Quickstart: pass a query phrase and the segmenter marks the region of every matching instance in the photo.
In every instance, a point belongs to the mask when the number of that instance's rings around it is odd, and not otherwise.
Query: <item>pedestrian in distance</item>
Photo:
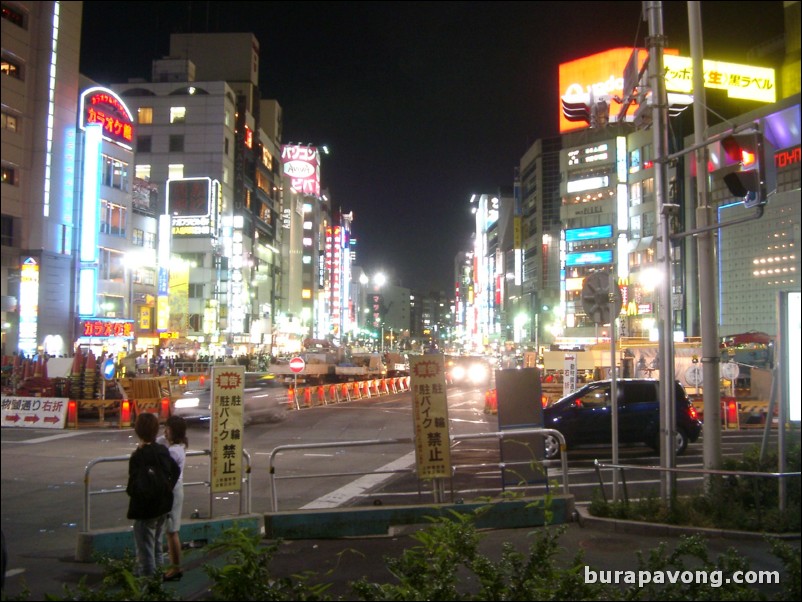
[[[181,567],[181,552],[180,529],[184,495],[183,486],[183,475],[188,444],[186,433],[186,423],[183,417],[177,416],[170,416],[165,423],[164,435],[158,438],[157,442],[167,447],[170,455],[180,468],[179,477],[173,489],[173,501],[171,510],[167,516],[166,525],[168,552],[170,563],[170,567],[163,577],[164,581],[173,581],[180,580],[184,573]]]
[[[140,413],[136,419],[134,429],[140,443],[129,459],[129,473],[126,491],[129,496],[129,504],[127,518],[135,520],[133,530],[137,562],[137,575],[142,576],[154,576],[161,563],[161,544],[164,525],[173,503],[173,489],[180,475],[180,468],[170,454],[167,448],[155,442],[159,431],[159,422],[157,416],[151,413]]]

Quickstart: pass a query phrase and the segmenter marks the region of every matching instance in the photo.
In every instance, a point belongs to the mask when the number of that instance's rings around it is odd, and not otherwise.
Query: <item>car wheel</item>
[[[546,459],[556,459],[560,457],[560,445],[559,441],[556,436],[549,434],[544,436],[544,444],[545,448],[544,453]]]
[[[688,439],[686,434],[682,429],[678,428],[676,432],[675,439],[675,451],[676,455],[682,455],[686,451],[688,443]]]
[[[688,439],[686,433],[680,428],[678,428],[675,435],[675,455],[681,455],[686,451],[688,444]],[[660,440],[658,435],[656,435],[649,444],[658,454],[660,451]]]

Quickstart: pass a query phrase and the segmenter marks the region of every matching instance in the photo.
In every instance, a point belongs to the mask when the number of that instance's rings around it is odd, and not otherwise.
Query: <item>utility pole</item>
[[[661,271],[662,284],[659,288],[658,305],[660,372],[660,464],[662,468],[675,468],[675,435],[676,423],[672,296],[672,272],[670,227],[671,215],[677,207],[667,202],[668,144],[668,104],[663,71],[663,54],[666,41],[663,31],[662,1],[644,1],[643,6],[648,23],[649,79],[652,96],[652,118],[655,176],[656,221],[659,238],[657,249],[657,261]],[[661,477],[661,496],[664,501],[672,500],[676,479],[673,472],[664,471]]]
[[[705,469],[719,469],[721,464],[721,426],[719,376],[720,355],[718,341],[716,297],[716,284],[717,280],[712,229],[697,234],[698,281],[700,305],[700,324],[702,343],[703,392],[704,412],[703,435],[703,460]],[[693,74],[693,97],[694,143],[700,147],[695,151],[697,204],[696,215],[696,228],[704,228],[714,223],[714,215],[709,203],[707,166],[708,148],[702,145],[706,141],[707,129],[703,61],[704,57],[700,1],[688,1],[689,32]]]

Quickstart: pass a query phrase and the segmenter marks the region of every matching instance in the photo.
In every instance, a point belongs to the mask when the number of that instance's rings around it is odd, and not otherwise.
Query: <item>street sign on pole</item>
[[[294,373],[298,374],[303,372],[305,368],[305,361],[301,356],[296,356],[291,359],[289,363],[290,370]]]

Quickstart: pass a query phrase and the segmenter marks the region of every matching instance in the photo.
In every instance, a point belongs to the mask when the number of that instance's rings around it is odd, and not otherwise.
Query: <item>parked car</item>
[[[587,445],[610,444],[612,439],[611,379],[589,383],[565,397],[544,408],[544,427],[557,430],[565,436],[567,448]],[[618,379],[617,383],[619,438],[620,443],[645,443],[656,450],[660,449],[659,430],[660,422],[659,381],[655,379]],[[702,424],[682,385],[677,381],[675,387],[676,407],[676,454],[683,454],[689,442],[695,442],[700,436]],[[550,459],[558,458],[560,453],[559,442],[555,436],[549,435],[545,437],[545,458]]]

